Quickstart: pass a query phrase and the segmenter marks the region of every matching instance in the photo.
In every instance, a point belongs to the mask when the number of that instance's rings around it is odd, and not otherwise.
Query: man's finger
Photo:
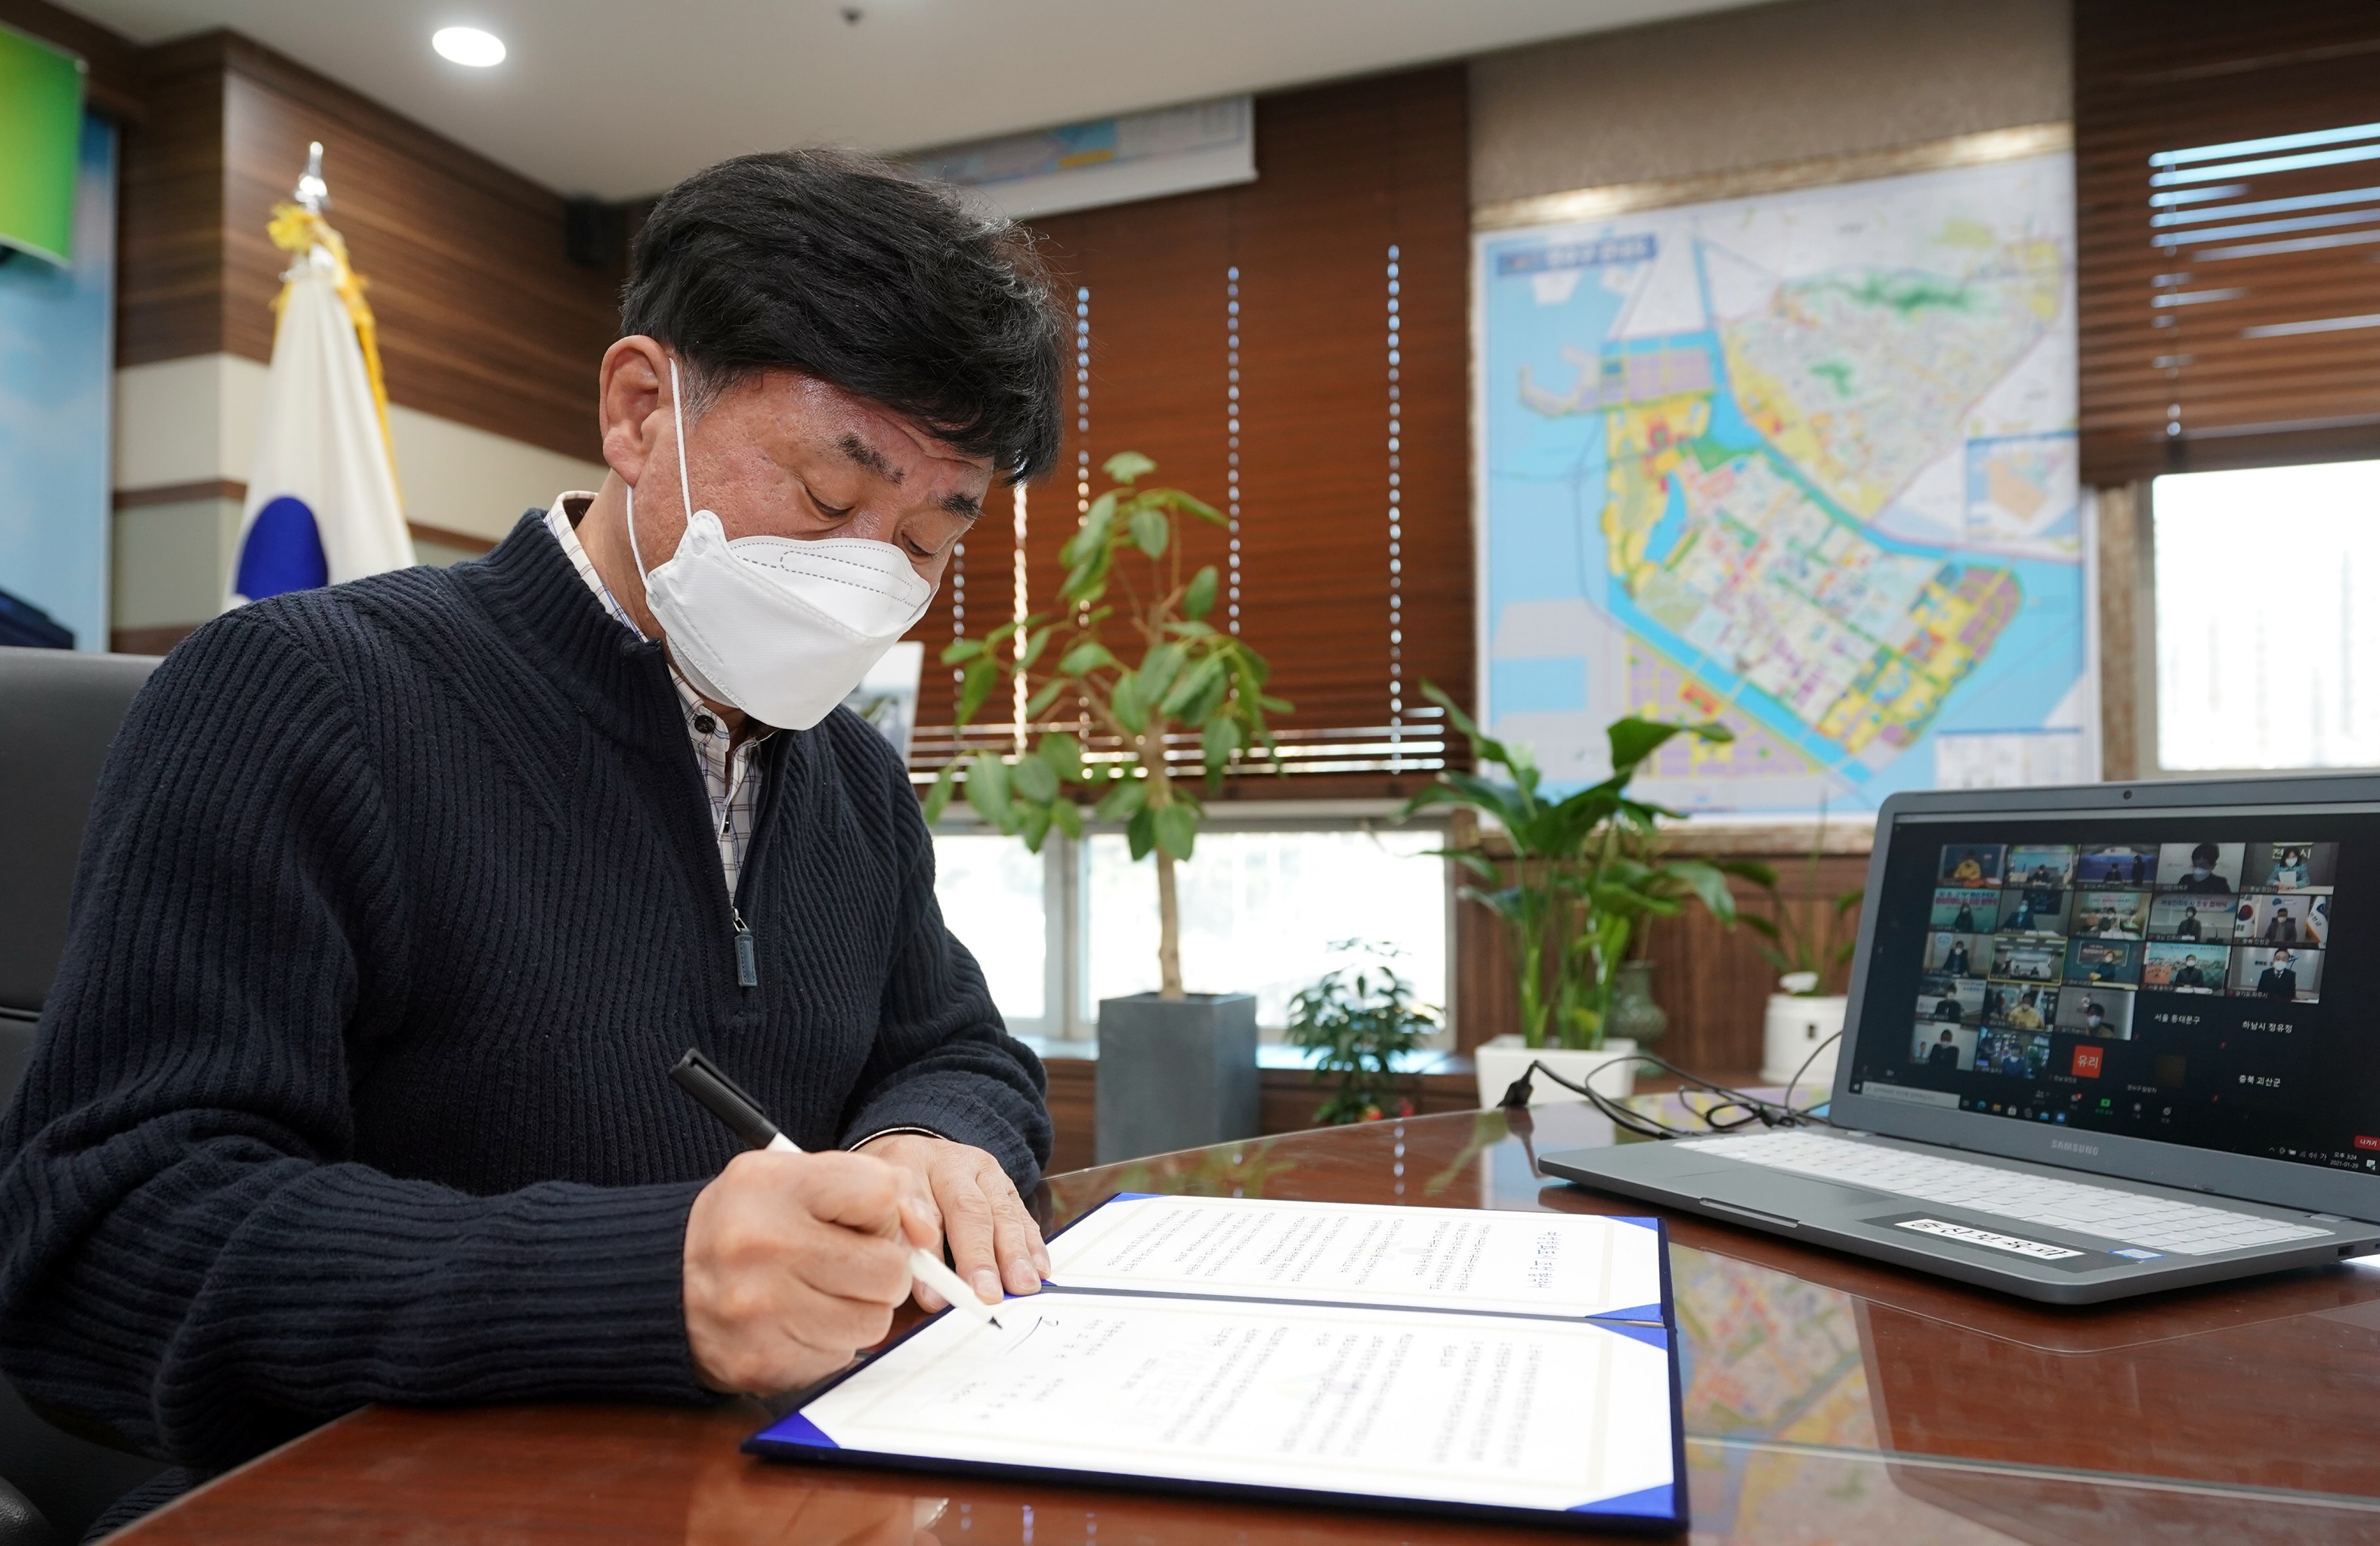
[[[944,1228],[954,1270],[986,1302],[997,1303],[1003,1296],[995,1253],[994,1220],[991,1206],[971,1172],[963,1167],[946,1166],[936,1169],[934,1186],[942,1209]]]
[[[1037,1293],[1049,1266],[1038,1229],[1004,1174],[995,1171],[978,1183],[989,1195],[994,1216],[995,1250],[1006,1285],[1011,1293]]]
[[[803,1201],[816,1218],[868,1235],[896,1236],[901,1228],[899,1209],[905,1190],[902,1175],[893,1167],[867,1155],[829,1152],[811,1155],[803,1178]]]

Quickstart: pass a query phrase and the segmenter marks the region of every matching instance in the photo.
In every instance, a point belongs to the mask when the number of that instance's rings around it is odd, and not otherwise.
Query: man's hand
[[[855,1351],[882,1339],[910,1284],[909,1252],[914,1246],[931,1248],[941,1233],[937,1215],[916,1203],[904,1173],[877,1157],[847,1153],[790,1154],[758,1151],[740,1154],[698,1195],[689,1215],[684,1249],[683,1296],[689,1344],[699,1377],[710,1388],[731,1393],[772,1394],[807,1385],[848,1364]]]
[[[883,1161],[904,1175],[909,1199],[947,1239],[954,1270],[988,1302],[998,1303],[1005,1290],[1018,1295],[1037,1292],[1051,1263],[1039,1231],[998,1161],[981,1149],[917,1134],[894,1134],[865,1144],[863,1153]],[[929,1310],[942,1309],[942,1298],[919,1284],[916,1293],[920,1306]]]

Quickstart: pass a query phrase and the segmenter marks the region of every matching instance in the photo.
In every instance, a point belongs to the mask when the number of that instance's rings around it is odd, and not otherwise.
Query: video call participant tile
[[[1918,1020],[1973,1026],[1982,1023],[1986,985],[1981,979],[1952,978],[1939,974],[1929,974],[1921,979],[1917,1013]]]
[[[2339,846],[2335,843],[2288,842],[2258,842],[2246,845],[2241,877],[2241,890],[2299,891],[2334,887]]]
[[[2239,891],[2246,845],[2240,843],[2188,842],[2162,844],[2159,851],[2157,889],[2202,895],[2222,895]]]
[[[2164,941],[2146,943],[2141,985],[2145,989],[2182,992],[2218,993],[2224,991],[2229,968],[2230,948],[2222,944],[2186,941]]]
[[[2154,846],[2131,845],[2084,845],[2080,847],[2073,885],[2112,888],[2148,888],[2155,883],[2159,850]]]
[[[2070,931],[2077,936],[2087,935],[2099,938],[2138,940],[2146,937],[2151,894],[2140,891],[2090,891],[2074,893]]]
[[[1977,1071],[2029,1080],[2039,1080],[2047,1065],[2052,1041],[2050,1035],[2010,1029],[1985,1030],[1979,1039],[1973,1066]]]
[[[2233,949],[2229,991],[2276,1003],[2317,1003],[2325,953],[2317,950],[2243,946]]]
[[[2330,896],[2325,893],[2300,892],[2253,894],[2240,897],[2235,914],[2235,941],[2261,945],[2321,948],[2327,943]]]
[[[2076,937],[2069,941],[2064,975],[2069,983],[2105,983],[2134,987],[2142,981],[2143,944],[2134,941]]]
[[[1975,1050],[1979,1030],[1972,1027],[1961,1027],[1935,1021],[1923,1021],[1914,1029],[1910,1061],[1935,1068],[1951,1071],[1973,1069]]]
[[[1997,939],[1990,976],[1997,980],[2019,983],[2054,984],[2063,980],[2066,941],[2058,936],[2000,935]]]
[[[2068,927],[2071,893],[2047,887],[2006,888],[2000,893],[1996,930],[2004,933],[2066,933]]]
[[[1988,933],[1929,932],[1923,966],[1927,972],[1939,972],[1954,977],[1983,976],[1988,972],[1992,959],[1993,939]]]
[[[1966,887],[1939,887],[1935,891],[1928,925],[1934,930],[1956,932],[1987,932],[1996,927],[2001,897],[1998,890]]]
[[[1939,880],[1944,885],[1971,887],[1997,887],[2001,883],[2006,852],[2004,845],[1956,844],[1944,847]]]
[[[2163,893],[2154,896],[2147,932],[2152,940],[2203,941],[2228,944],[2234,928],[2234,899],[2228,895]]]
[[[1985,1018],[1989,1025],[2017,1030],[2046,1031],[2054,1018],[2059,989],[1994,982],[1986,992]]]
[[[2074,846],[2017,846],[2009,848],[2005,860],[2003,881],[2004,886],[2034,886],[2048,889],[2065,889],[2072,884],[2078,851]]]
[[[2070,987],[2060,994],[2052,1024],[2058,1030],[2100,1040],[2131,1040],[2135,993],[2128,990],[2095,987]]]

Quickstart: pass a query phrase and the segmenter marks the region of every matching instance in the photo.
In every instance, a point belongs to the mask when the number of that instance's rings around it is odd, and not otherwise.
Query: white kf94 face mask
[[[715,513],[694,507],[686,470],[678,366],[673,358],[671,371],[686,530],[672,558],[648,570],[637,545],[633,487],[626,501],[632,544],[651,611],[663,627],[673,659],[697,690],[772,726],[806,731],[823,720],[921,615],[932,598],[935,587],[916,573],[906,554],[892,544],[857,538],[791,539],[758,535],[728,541]]]

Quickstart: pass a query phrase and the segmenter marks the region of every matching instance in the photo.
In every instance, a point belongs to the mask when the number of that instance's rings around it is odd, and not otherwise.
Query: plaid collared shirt
[[[739,744],[672,661],[669,667],[712,810],[712,829],[728,893],[733,899],[757,813],[761,774],[754,764],[755,749],[774,732],[764,728]],[[558,496],[547,511],[546,523],[580,577],[618,622],[643,639],[641,631],[607,587],[575,536],[575,522],[595,496],[585,492],[568,492]]]

